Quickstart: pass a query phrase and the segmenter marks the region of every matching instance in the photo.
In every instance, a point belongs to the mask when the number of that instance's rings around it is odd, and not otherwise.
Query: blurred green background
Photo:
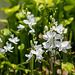
[[[6,19],[7,17],[7,16],[4,11],[1,10],[1,8],[5,8],[10,6],[10,4],[4,0],[0,0],[0,19]],[[1,21],[0,24],[0,30],[4,28],[4,25]]]

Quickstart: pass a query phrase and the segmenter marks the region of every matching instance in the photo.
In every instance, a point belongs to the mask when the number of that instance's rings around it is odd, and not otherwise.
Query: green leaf
[[[73,68],[74,70],[74,65],[72,63],[66,62],[68,63],[62,63],[62,69],[67,70],[70,74]]]
[[[75,0],[65,0],[67,4],[71,4],[75,5]]]
[[[25,46],[23,45],[25,44],[22,44],[18,46],[19,51],[20,50],[23,50]]]
[[[75,18],[71,17],[67,20],[65,20],[60,23],[61,24],[63,24],[65,26],[70,25],[68,24],[72,24],[71,23],[74,19]]]
[[[16,14],[16,16],[20,21],[20,19],[25,17],[23,13],[21,12],[20,12]]]
[[[43,4],[47,4],[48,8],[49,7],[54,5],[52,1],[53,0],[34,0],[37,4],[38,6],[41,2]]]
[[[10,29],[14,34],[18,35],[19,33],[19,31],[16,31],[12,29]]]
[[[0,22],[7,24],[8,22],[8,21],[4,19],[0,19]]]
[[[6,36],[10,34],[10,33],[9,29],[5,28],[6,29],[2,29],[1,32],[2,34]]]
[[[43,0],[33,0],[38,4],[43,3]]]
[[[18,5],[16,6],[15,6],[11,8],[7,8],[5,9],[5,13],[8,15],[12,15],[14,13],[19,10],[20,6]]]
[[[40,17],[36,17],[35,21],[38,22],[41,18]]]
[[[26,74],[31,71],[29,69],[25,69],[25,72]]]
[[[66,5],[65,7],[64,5],[64,10],[68,12],[72,10],[74,7],[74,5]]]
[[[53,2],[55,5],[59,3],[61,1],[59,0],[53,0]]]

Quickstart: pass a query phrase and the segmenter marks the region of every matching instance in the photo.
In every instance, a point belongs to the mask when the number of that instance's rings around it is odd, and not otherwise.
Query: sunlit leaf
[[[20,20],[22,18],[24,18],[24,14],[21,12],[20,12],[16,14],[16,17]]]
[[[67,70],[70,74],[73,68],[74,70],[74,65],[72,63],[66,62],[68,63],[62,63],[62,69]]]
[[[68,24],[72,24],[70,23],[75,19],[72,17],[67,20],[62,21],[61,24],[63,24],[65,26],[70,25]]]
[[[59,0],[53,0],[53,2],[55,5],[59,3],[61,1]]]
[[[12,15],[14,13],[19,10],[20,6],[18,5],[16,6],[15,6],[11,8],[7,8],[5,9],[5,13],[8,15]]]
[[[74,8],[74,5],[66,5],[65,7],[64,5],[64,10],[69,12],[70,11]]]
[[[25,46],[23,45],[25,44],[22,44],[18,46],[19,51],[20,50],[23,50]]]
[[[6,36],[10,34],[10,30],[6,28],[4,29],[3,30],[2,28],[1,33]]]
[[[65,0],[67,4],[74,4],[75,6],[75,0]]]
[[[4,19],[0,19],[0,22],[5,23],[5,24],[9,22],[8,21]]]
[[[29,69],[25,69],[25,72],[26,74],[31,71]]]

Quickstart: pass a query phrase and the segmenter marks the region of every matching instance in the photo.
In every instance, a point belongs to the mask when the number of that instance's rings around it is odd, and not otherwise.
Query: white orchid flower
[[[10,35],[13,37],[8,39],[8,40],[13,43],[16,44],[17,44],[17,42],[21,41],[17,38],[19,37],[14,37],[14,35]]]
[[[54,40],[52,40],[48,42],[44,42],[42,43],[44,48],[46,49],[46,52],[51,51],[52,51],[52,48],[55,48],[53,41]]]
[[[52,26],[52,29],[56,31],[60,34],[62,34],[65,28],[64,28],[62,24],[57,26],[55,27],[56,26]]]
[[[29,28],[32,29],[32,25],[36,25],[36,21],[35,23],[33,18],[32,20],[24,20],[22,21],[26,24],[28,24]]]
[[[31,33],[33,36],[35,32],[35,30],[33,29],[28,32]]]
[[[31,13],[32,12],[27,12],[27,16],[26,14],[28,20],[24,20],[22,21],[26,24],[28,24],[29,28],[32,29],[32,26],[35,25],[36,25],[35,19],[34,15],[30,15]]]
[[[58,26],[56,25],[58,25],[58,21],[57,21],[53,23],[55,24],[54,25]]]
[[[19,31],[25,28],[26,27],[21,24],[20,23],[18,27],[17,25],[18,31]]]
[[[9,51],[10,52],[14,52],[12,51],[11,50],[15,47],[11,47],[11,44],[8,44],[8,42],[6,42],[6,46],[4,46],[5,52]]]
[[[65,52],[66,54],[67,50],[65,49],[70,49],[72,47],[69,45],[69,41],[62,41],[64,42],[60,41],[55,41],[55,46],[59,48],[59,51]]]
[[[30,54],[25,54],[26,58],[27,57],[29,58],[25,61],[28,62],[30,60],[33,55],[30,51]]]
[[[41,55],[45,52],[42,50],[42,46],[41,45],[37,45],[38,41],[34,41],[35,45],[34,46],[34,51],[32,48],[29,55],[26,54],[25,56],[28,57],[27,61],[34,55],[32,54],[36,55],[36,59],[41,63],[41,61],[44,57]]]
[[[49,31],[45,34],[47,35],[43,35],[43,39],[47,40],[48,43],[51,39],[52,41],[53,36],[54,38],[56,34],[55,32],[51,32]]]

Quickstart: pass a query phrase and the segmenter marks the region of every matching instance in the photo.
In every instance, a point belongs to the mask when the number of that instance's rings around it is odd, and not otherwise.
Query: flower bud
[[[46,32],[48,30],[48,26],[45,26],[44,30],[45,29]]]
[[[52,22],[55,22],[55,20],[56,19],[52,18]]]
[[[54,18],[55,17],[55,13],[53,13]]]
[[[41,40],[43,37],[43,36],[40,32],[39,37]]]
[[[52,19],[52,15],[50,15],[50,19]]]

